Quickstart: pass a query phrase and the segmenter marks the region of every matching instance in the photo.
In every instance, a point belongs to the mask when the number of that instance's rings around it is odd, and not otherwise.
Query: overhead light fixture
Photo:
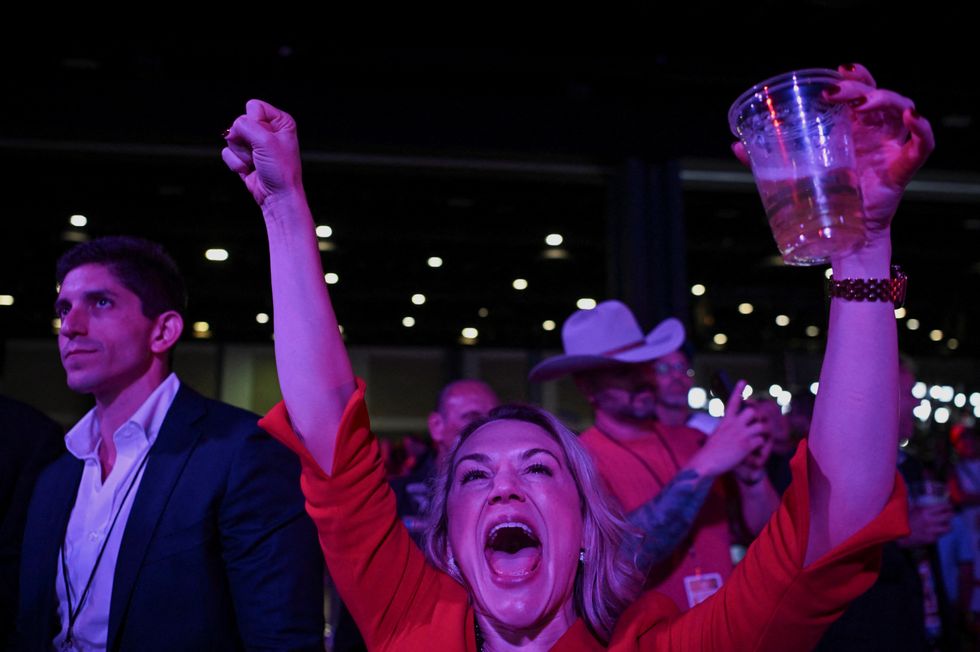
[[[222,248],[212,248],[205,251],[205,258],[210,261],[217,262],[227,261],[229,257],[229,252]]]

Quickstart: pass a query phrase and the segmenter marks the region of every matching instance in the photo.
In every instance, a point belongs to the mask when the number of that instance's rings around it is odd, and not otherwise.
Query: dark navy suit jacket
[[[113,582],[107,642],[108,650],[152,650],[323,649],[323,563],[313,524],[305,513],[299,485],[300,466],[294,455],[258,428],[254,414],[205,398],[182,384],[154,442],[122,539]],[[23,548],[18,629],[19,646],[25,650],[47,650],[60,627],[55,590],[59,553],[82,473],[82,462],[66,453],[44,471],[37,483],[28,516]]]

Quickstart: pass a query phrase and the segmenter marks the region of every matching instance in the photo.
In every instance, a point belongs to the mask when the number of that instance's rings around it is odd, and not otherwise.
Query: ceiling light
[[[207,249],[205,253],[205,258],[210,261],[220,262],[228,260],[229,256],[229,252],[227,250],[220,248]]]

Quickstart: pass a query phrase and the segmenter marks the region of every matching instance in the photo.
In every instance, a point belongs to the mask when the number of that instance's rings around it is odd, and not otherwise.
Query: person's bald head
[[[430,434],[440,453],[448,450],[461,430],[473,421],[486,416],[494,408],[501,404],[494,390],[485,383],[477,380],[458,380],[447,385],[440,391],[435,411],[429,414],[428,423]]]

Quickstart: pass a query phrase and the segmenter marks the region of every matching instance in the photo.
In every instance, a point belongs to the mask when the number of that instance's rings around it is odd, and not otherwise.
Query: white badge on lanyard
[[[720,589],[723,583],[720,573],[697,574],[683,577],[688,602],[689,609],[704,601]]]

